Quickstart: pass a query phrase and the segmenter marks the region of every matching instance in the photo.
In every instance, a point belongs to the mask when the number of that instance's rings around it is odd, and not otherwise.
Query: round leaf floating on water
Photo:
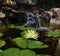
[[[6,49],[4,52],[3,56],[20,56],[20,49],[16,48],[8,48],[10,49]]]
[[[26,48],[27,46],[27,39],[19,37],[20,38],[15,38],[11,40],[15,43],[17,43],[15,44],[21,48]]]
[[[33,51],[26,49],[28,50],[23,50],[20,52],[20,56],[36,56],[36,53]]]
[[[0,50],[0,56],[4,55],[3,54],[3,50]]]
[[[50,32],[48,32],[48,36],[51,37],[59,37],[60,36],[60,32],[52,31]]]
[[[3,33],[0,33],[0,37],[4,36],[3,35]]]
[[[6,44],[4,40],[0,40],[0,48],[4,46]]]
[[[39,48],[46,48],[50,46],[46,45],[43,45],[45,44],[39,41],[33,40],[28,40],[28,46],[27,44],[28,48],[32,49]]]

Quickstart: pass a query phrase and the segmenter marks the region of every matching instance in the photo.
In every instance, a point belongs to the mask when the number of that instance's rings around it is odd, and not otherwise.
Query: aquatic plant
[[[36,30],[31,30],[33,29],[22,32],[25,34],[21,35],[25,38],[28,38],[37,39],[39,34],[38,33]]]
[[[36,49],[37,48],[38,49],[38,48],[41,49],[41,48],[47,48],[50,47],[42,42],[38,41],[39,34],[35,28],[31,28],[29,27],[29,28],[28,27],[24,27],[24,26],[14,26],[14,25],[10,26],[10,29],[19,29],[20,30],[20,29],[22,30],[22,32],[20,32],[20,34],[21,36],[20,37],[12,38],[12,37],[8,39],[7,39],[8,42],[10,41],[10,42],[12,42],[12,43],[14,45],[13,48],[11,48],[7,46],[8,47],[8,49],[6,49],[4,51],[2,50],[3,52],[0,51],[0,56],[28,56],[29,55],[29,56],[43,56],[43,54],[37,54],[35,52],[34,49]],[[3,46],[5,47],[6,44],[8,43],[5,40],[0,40],[0,48],[3,48]],[[3,37],[2,36],[4,36],[4,34],[3,33],[0,33],[0,37],[3,39]],[[44,56],[49,56],[50,55],[44,54]],[[23,28],[21,29],[21,27]],[[15,47],[15,46],[17,46]],[[16,48],[16,47],[18,47]],[[11,44],[11,43],[10,43]],[[32,50],[31,50],[32,49]]]
[[[60,39],[60,31],[59,30],[55,30],[55,31],[48,32],[48,36],[53,38]]]

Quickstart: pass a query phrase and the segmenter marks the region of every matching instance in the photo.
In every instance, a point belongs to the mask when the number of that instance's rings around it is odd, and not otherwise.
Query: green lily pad
[[[27,39],[23,38],[16,38],[11,40],[16,43],[16,45],[22,48],[26,48],[27,46]]]
[[[0,51],[0,56],[4,55],[3,54],[3,51],[1,49]]]
[[[4,36],[3,35],[3,33],[0,33],[0,37]]]
[[[4,46],[6,44],[4,40],[0,40],[0,48]]]
[[[48,32],[48,36],[50,37],[54,36],[52,37],[59,37],[60,36],[60,32],[52,31],[50,32]]]
[[[28,50],[23,50],[20,52],[20,56],[36,56],[36,53],[33,51],[26,49]]]
[[[4,52],[3,56],[20,56],[20,49],[16,48],[8,48],[10,49],[6,49]]]
[[[34,40],[28,40],[28,46],[27,44],[28,48],[34,49],[35,48],[47,48],[48,46],[49,45],[44,45],[42,42]]]
[[[23,26],[16,26],[16,29],[23,30],[25,30],[27,28]]]

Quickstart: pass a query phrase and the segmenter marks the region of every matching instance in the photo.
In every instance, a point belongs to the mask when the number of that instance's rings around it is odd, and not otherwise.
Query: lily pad
[[[4,36],[3,35],[3,33],[0,33],[0,37]]]
[[[28,46],[27,44],[28,48],[34,49],[35,48],[47,48],[49,46],[47,45],[43,45],[45,44],[39,41],[33,40],[28,40]]]
[[[4,52],[3,56],[20,56],[20,49],[16,48],[8,48],[10,49],[6,49]]]
[[[23,26],[16,26],[16,29],[23,30],[25,30],[27,28]]]
[[[54,36],[52,37],[59,37],[60,36],[60,32],[52,31],[50,32],[48,32],[48,36],[50,37]]]
[[[0,51],[0,56],[4,55],[3,54],[3,51],[1,49]]]
[[[22,48],[26,48],[27,46],[27,39],[23,38],[19,37],[21,38],[16,38],[11,40],[16,43],[16,45]]]
[[[20,52],[20,56],[36,56],[36,53],[33,51],[26,49],[28,50],[23,50]]]
[[[6,44],[4,40],[0,40],[0,48],[4,46]]]

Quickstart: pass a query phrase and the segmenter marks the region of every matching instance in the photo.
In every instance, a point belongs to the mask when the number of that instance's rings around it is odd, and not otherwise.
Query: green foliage
[[[4,52],[3,56],[20,56],[20,49],[16,48],[8,48],[10,49],[6,49]]]
[[[0,56],[4,55],[3,54],[3,51],[1,49],[0,51]]]
[[[27,39],[23,38],[16,38],[11,40],[16,43],[16,45],[22,48],[26,48],[27,46]]]
[[[49,45],[44,45],[42,42],[34,40],[28,40],[28,46],[27,44],[28,48],[34,49],[32,48],[47,48],[48,46]]]
[[[51,55],[43,54],[37,54],[33,51],[28,49],[22,50],[21,50],[17,48],[8,48],[10,49],[6,49],[5,51],[0,50],[0,56],[49,56]]]
[[[0,33],[0,37],[4,36],[3,35],[3,33]]]
[[[22,30],[26,30],[26,27],[22,26],[16,26],[16,29]]]
[[[35,30],[33,29],[37,30],[35,28],[29,27],[25,27],[24,25],[20,26],[17,26],[13,24],[11,24],[7,27],[12,28],[13,28],[21,30],[31,30],[29,29]]]
[[[28,50],[23,50],[20,52],[20,56],[36,56],[35,52],[27,49]]]
[[[16,38],[11,40],[15,43],[16,43],[16,45],[22,48],[26,48],[27,47],[32,49],[37,48],[47,48],[48,46],[49,45],[44,45],[42,42],[34,40],[30,40],[23,38]]]
[[[0,48],[4,46],[6,44],[4,40],[0,40]]]
[[[8,40],[10,41],[13,42],[12,44],[17,47],[19,47],[19,48],[15,48],[14,46],[13,48],[8,48],[8,49],[6,49],[5,51],[3,51],[3,53],[2,52],[0,52],[0,56],[49,56],[45,54],[41,54],[41,55],[40,54],[38,55],[33,51],[35,48],[38,48],[41,49],[41,48],[47,48],[47,47],[50,47],[48,45],[46,45],[43,42],[38,41],[39,33],[36,30],[35,28],[31,28],[32,27],[16,26],[12,24],[10,26],[8,26],[8,28],[20,29],[19,30],[22,30],[22,32],[20,32],[20,34],[21,36],[20,37],[14,38],[11,40],[11,39]],[[2,40],[0,40],[0,48],[3,47],[6,44],[5,41]],[[2,33],[0,33],[0,37],[2,37],[3,35]],[[32,39],[34,39],[33,41]],[[30,49],[32,49],[31,51]],[[20,48],[22,48],[20,49]],[[22,49],[22,50],[21,50]],[[3,54],[3,55],[2,55]]]
[[[50,37],[59,38],[60,36],[60,32],[52,31],[50,32],[48,32],[48,36]]]
[[[7,26],[0,20],[0,32],[5,32],[7,30]]]
[[[15,28],[15,26],[16,25],[13,24],[9,25],[9,28]]]
[[[22,26],[17,26],[13,24],[11,24],[7,27],[12,28],[13,28],[21,30],[26,30],[26,27]]]

